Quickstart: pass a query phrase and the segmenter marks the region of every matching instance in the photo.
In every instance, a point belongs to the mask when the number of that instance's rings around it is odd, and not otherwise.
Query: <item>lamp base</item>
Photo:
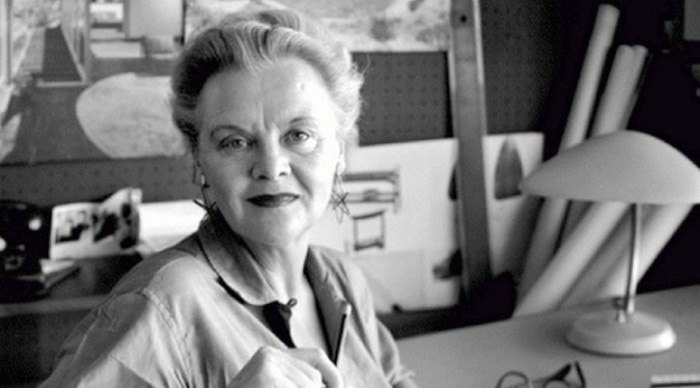
[[[636,312],[627,316],[625,321],[621,322],[616,319],[616,310],[590,313],[583,316],[575,321],[567,336],[567,341],[572,345],[582,350],[594,353],[613,356],[632,356],[652,354],[668,350],[675,344],[676,338],[675,333],[669,324],[661,319],[641,312]]]

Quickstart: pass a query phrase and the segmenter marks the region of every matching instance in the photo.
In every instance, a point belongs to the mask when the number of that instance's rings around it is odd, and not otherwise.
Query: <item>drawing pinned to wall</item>
[[[186,35],[200,28],[214,22],[227,13],[238,11],[274,8],[293,8],[318,18],[325,22],[332,32],[352,51],[360,52],[381,51],[431,51],[446,50],[449,45],[449,0],[303,0],[188,0],[188,11],[186,23]]]
[[[394,210],[397,211],[400,205],[400,176],[398,170],[390,170],[386,171],[381,170],[354,172],[348,172],[344,174],[343,179],[347,194],[346,203],[388,203],[393,204]]]
[[[386,241],[386,219],[384,205],[390,204],[395,212],[399,211],[401,194],[399,171],[369,171],[351,172],[344,174],[343,179],[345,183],[346,199],[346,204],[378,204],[383,208],[357,214],[351,214],[351,220],[353,228],[353,240],[352,245],[354,252],[374,248],[384,248]]]
[[[494,181],[494,197],[498,200],[504,199],[520,195],[519,183],[523,178],[523,164],[520,153],[518,150],[517,145],[512,137],[504,137],[496,162],[493,183]]]
[[[386,227],[385,210],[380,210],[370,213],[356,215],[352,215],[353,229],[353,247],[354,251],[359,251],[375,247],[380,249],[384,248],[386,241]]]
[[[533,228],[540,202],[538,198],[522,194],[519,188],[519,184],[523,177],[531,172],[542,162],[543,138],[542,133],[524,132],[520,133],[487,135],[483,141],[488,223],[491,271],[494,276],[508,271],[518,278],[522,270],[522,260]]]
[[[398,308],[413,309],[453,305],[457,301],[460,284],[459,273],[448,274],[444,271],[458,250],[456,202],[449,195],[450,183],[456,160],[456,139],[444,139],[366,146],[350,152],[344,183],[350,215],[339,224],[332,210],[327,213],[314,231],[312,241],[316,244],[325,246],[348,253],[366,273],[379,311],[386,311]]]

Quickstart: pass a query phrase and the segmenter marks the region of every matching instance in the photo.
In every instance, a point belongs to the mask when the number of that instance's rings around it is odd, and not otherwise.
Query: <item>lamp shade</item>
[[[620,130],[609,134],[592,137],[576,146],[569,148],[547,161],[522,181],[520,187],[523,192],[535,195],[589,201],[606,201],[651,204],[694,203],[700,202],[700,168],[675,148],[655,137],[641,132],[629,130]]]

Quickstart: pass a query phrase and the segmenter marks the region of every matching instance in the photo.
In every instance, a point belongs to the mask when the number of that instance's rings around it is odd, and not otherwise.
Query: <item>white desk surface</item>
[[[610,302],[550,313],[520,317],[504,321],[434,333],[400,340],[398,344],[403,363],[416,373],[416,382],[423,388],[439,388],[494,387],[501,375],[510,370],[519,370],[534,378],[552,374],[567,362],[580,361],[589,388],[639,388],[650,387],[650,377],[655,374],[677,374],[700,373],[700,286],[691,286],[637,296],[636,309],[654,314],[668,321],[676,331],[678,343],[670,350],[660,354],[638,357],[610,357],[585,353],[567,345],[564,338],[572,322],[584,312],[597,308],[612,308]]]

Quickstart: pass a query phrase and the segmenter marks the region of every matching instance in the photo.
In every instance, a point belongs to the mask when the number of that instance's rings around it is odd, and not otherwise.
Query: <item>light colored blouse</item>
[[[273,292],[265,283],[260,268],[252,264],[250,253],[216,216],[204,221],[197,232],[174,247],[147,258],[126,275],[112,291],[108,299],[86,317],[63,344],[55,370],[41,387],[226,387],[260,347],[266,345],[281,348],[287,347],[255,314],[250,306],[260,306],[276,300]],[[401,365],[394,340],[388,331],[376,318],[368,285],[360,270],[337,253],[312,246],[305,262],[305,272],[314,290],[328,339],[336,337],[342,305],[349,303],[353,310],[349,320],[345,340],[338,359],[338,367],[347,387],[391,387],[410,377],[410,373]],[[332,339],[328,344],[332,352],[335,345]]]

